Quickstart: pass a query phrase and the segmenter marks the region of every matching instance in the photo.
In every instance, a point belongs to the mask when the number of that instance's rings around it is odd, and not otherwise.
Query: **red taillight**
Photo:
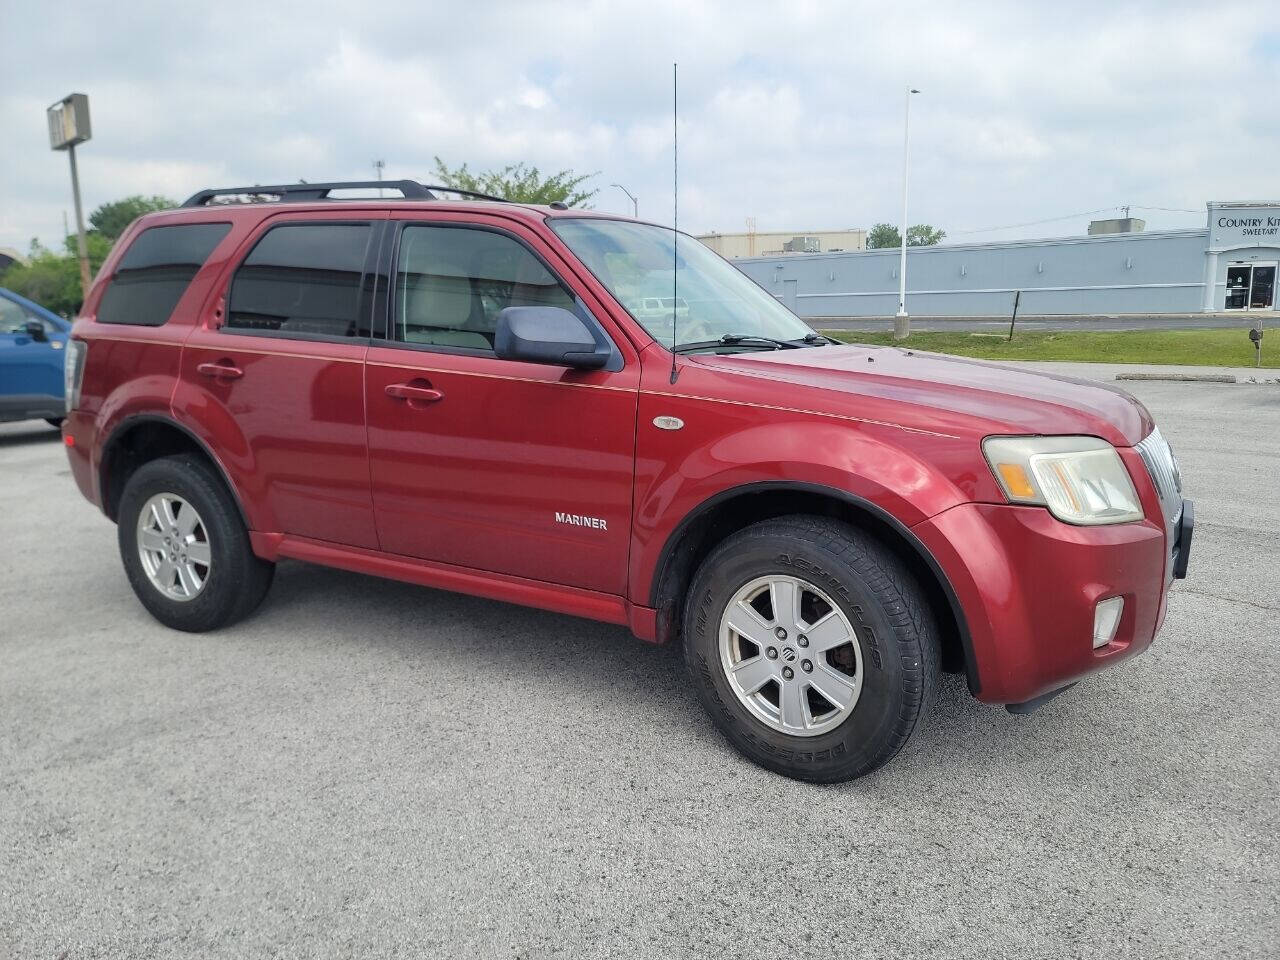
[[[75,441],[74,437],[68,434],[64,434],[63,441],[66,447],[70,448],[75,446]]]

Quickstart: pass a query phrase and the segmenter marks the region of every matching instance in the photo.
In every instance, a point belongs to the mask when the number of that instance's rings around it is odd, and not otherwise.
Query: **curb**
[[[1241,376],[1222,374],[1193,374],[1132,372],[1115,374],[1115,380],[1140,381],[1194,382],[1244,384],[1280,384],[1280,375],[1264,376]]]
[[[1228,383],[1237,383],[1237,377],[1233,375],[1219,374],[1193,374],[1132,372],[1115,374],[1115,380],[1152,381],[1193,382]]]

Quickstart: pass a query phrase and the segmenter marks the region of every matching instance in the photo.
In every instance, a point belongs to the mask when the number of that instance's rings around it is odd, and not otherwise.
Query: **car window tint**
[[[96,318],[99,323],[159,326],[167,322],[192,279],[230,229],[229,223],[201,223],[148,228],[138,235],[120,260],[99,304]]]
[[[487,230],[412,225],[405,227],[400,241],[395,290],[395,338],[401,342],[492,351],[499,311],[509,306],[553,306],[574,309],[574,298],[530,250],[509,236]]]
[[[368,318],[360,316],[361,288],[365,259],[373,227],[367,223],[350,224],[285,224],[270,229],[259,241],[234,275],[224,329],[269,332],[300,336],[369,337]]]

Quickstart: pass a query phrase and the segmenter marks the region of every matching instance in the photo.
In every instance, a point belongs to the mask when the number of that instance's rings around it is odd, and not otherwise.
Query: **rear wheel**
[[[64,418],[57,417],[59,418],[45,418],[47,423],[56,429],[60,429],[61,425],[63,422]]]
[[[118,541],[124,567],[136,595],[149,612],[168,627],[195,632],[212,630],[244,618],[258,606],[270,585],[275,566],[253,555],[246,529],[235,504],[221,479],[204,462],[189,456],[161,458],[141,466],[129,480],[122,494],[118,517]]]
[[[940,655],[929,606],[913,577],[892,552],[860,530],[826,517],[792,516],[755,524],[727,539],[708,556],[696,574],[686,607],[684,630],[685,655],[700,698],[720,730],[752,761],[785,775],[814,782],[839,782],[866,774],[893,758],[921,723],[934,696]]]

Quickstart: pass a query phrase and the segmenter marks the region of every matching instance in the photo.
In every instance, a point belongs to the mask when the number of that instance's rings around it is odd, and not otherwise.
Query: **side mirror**
[[[47,337],[44,326],[39,320],[28,320],[24,325],[25,332],[36,342],[47,342]]]
[[[580,369],[600,369],[607,365],[611,355],[609,344],[596,336],[586,322],[573,313],[561,307],[507,307],[498,314],[494,351],[499,358],[565,366]]]

